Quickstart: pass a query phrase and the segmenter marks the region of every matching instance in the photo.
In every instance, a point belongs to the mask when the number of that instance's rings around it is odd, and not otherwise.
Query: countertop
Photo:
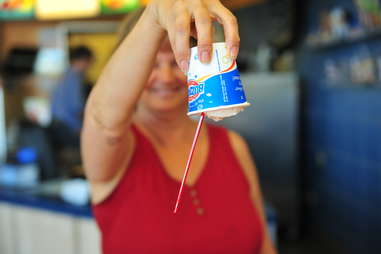
[[[73,205],[68,203],[61,199],[58,195],[50,194],[43,192],[38,188],[31,188],[27,189],[15,188],[0,186],[0,203],[7,203],[20,206],[45,210],[53,212],[60,213],[71,216],[80,217],[91,218],[93,217],[91,209],[90,204],[83,206]]]

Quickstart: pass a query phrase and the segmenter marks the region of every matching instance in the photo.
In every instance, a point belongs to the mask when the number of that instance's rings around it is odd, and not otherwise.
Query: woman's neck
[[[155,140],[164,145],[173,141],[178,141],[191,138],[189,135],[190,131],[193,131],[195,123],[187,116],[186,111],[182,110],[162,113],[152,112],[140,106],[135,115],[134,120],[137,124],[142,126],[145,130],[149,132]]]

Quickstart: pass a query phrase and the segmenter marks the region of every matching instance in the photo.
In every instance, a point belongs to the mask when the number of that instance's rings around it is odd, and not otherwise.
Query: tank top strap
[[[143,148],[144,149],[149,149],[150,151],[155,153],[155,151],[151,142],[142,132],[136,124],[132,123],[130,127],[130,128],[132,131],[136,140],[136,148],[140,147],[139,148],[139,149]]]
[[[215,125],[211,124],[208,124],[208,131],[209,139],[211,143],[211,148],[214,150],[226,150],[227,147],[231,147],[228,132],[228,130],[220,126]]]
[[[228,163],[232,165],[232,168],[240,168],[241,166],[232,145],[230,139],[229,134],[229,130],[223,127],[214,125],[209,125],[208,130],[210,138],[210,152],[213,156],[210,157],[209,165],[213,168],[211,171],[216,171],[215,168],[219,168],[220,163]],[[229,173],[234,175],[238,174],[241,175],[241,170],[234,170],[226,169]]]
[[[132,132],[137,140],[137,141],[146,140],[146,139],[139,129],[138,128],[133,122],[130,126],[130,128]],[[136,142],[137,144],[140,142]]]
[[[153,161],[159,165],[160,164],[160,160],[152,143],[151,142],[144,134],[139,128],[136,124],[132,123],[130,127],[131,130],[135,138],[135,157],[139,159],[140,160],[144,160],[144,157],[151,158],[152,163]]]

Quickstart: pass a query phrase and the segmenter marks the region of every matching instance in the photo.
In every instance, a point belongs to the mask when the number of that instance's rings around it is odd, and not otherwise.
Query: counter
[[[31,189],[19,189],[0,187],[0,236],[0,253],[15,254],[52,254],[100,254],[100,233],[93,219],[90,206],[78,206],[69,204],[63,201],[59,196],[56,191],[51,192],[41,191],[41,186]]]
[[[3,187],[0,187],[0,202],[6,202],[13,205],[22,206],[50,211],[65,214],[71,216],[83,217],[88,218],[92,218],[92,213],[90,205],[84,206],[78,206],[69,204],[57,196],[53,195],[43,194],[37,190],[33,189],[19,189]]]
[[[100,254],[100,234],[92,216],[91,208],[89,205],[85,206],[78,206],[69,204],[64,201],[54,192],[41,191],[41,188],[29,189],[15,189],[0,187],[0,236],[0,253],[15,254],[49,254],[53,253],[58,254]],[[276,215],[273,209],[266,205],[267,222],[270,234],[276,243]]]

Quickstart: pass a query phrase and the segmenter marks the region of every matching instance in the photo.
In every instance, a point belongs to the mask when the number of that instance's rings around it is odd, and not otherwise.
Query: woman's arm
[[[267,227],[266,218],[264,210],[262,196],[258,179],[254,162],[251,155],[247,144],[243,138],[234,132],[230,131],[229,134],[230,140],[234,151],[241,165],[245,175],[249,182],[251,191],[251,196],[254,204],[261,218],[265,234],[264,236],[264,240],[262,249],[260,253],[263,254],[275,254],[277,253],[270,238],[270,236]]]
[[[132,151],[131,142],[132,136],[128,131],[131,118],[137,101],[146,83],[152,68],[158,50],[165,35],[165,31],[155,20],[150,8],[148,7],[130,34],[121,44],[105,67],[90,96],[85,109],[85,113],[84,126],[82,132],[82,154],[87,177],[92,182],[106,182],[112,179],[120,168],[124,168]]]
[[[82,155],[86,174],[91,183],[110,183],[122,169],[126,168],[133,151],[133,135],[128,131],[133,112],[136,104],[151,72],[159,47],[167,33],[177,62],[183,71],[187,71],[190,51],[189,42],[191,31],[191,23],[194,19],[197,32],[200,59],[204,62],[209,62],[212,45],[212,20],[216,19],[223,24],[227,43],[233,57],[237,56],[239,45],[239,39],[237,22],[233,14],[221,4],[219,0],[153,0],[147,7],[137,24],[113,55],[103,71],[97,83],[90,96],[85,109],[85,118],[82,133]]]

